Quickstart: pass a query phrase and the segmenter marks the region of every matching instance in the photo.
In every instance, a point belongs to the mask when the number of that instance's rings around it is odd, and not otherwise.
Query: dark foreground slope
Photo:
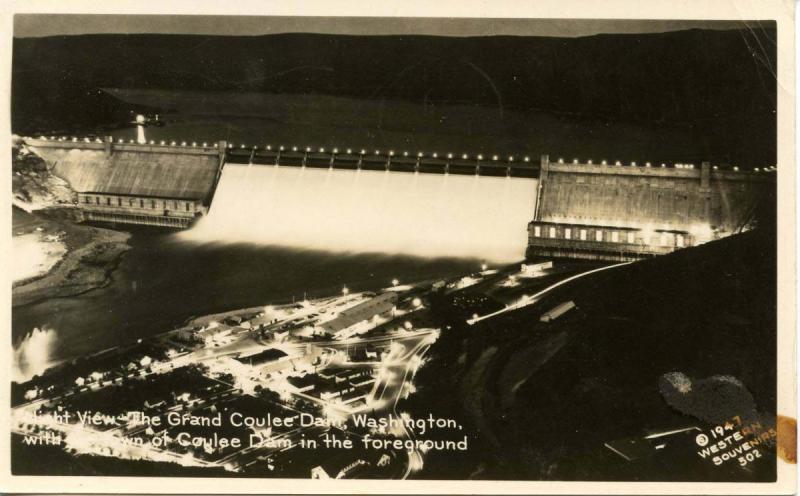
[[[299,34],[241,37],[170,35],[105,35],[15,39],[13,49],[12,110],[14,131],[23,133],[51,115],[76,120],[96,105],[111,113],[105,97],[92,93],[99,88],[132,88],[332,95],[364,99],[399,100],[430,105],[455,103],[551,112],[606,119],[679,123],[692,126],[708,160],[758,166],[774,164],[776,92],[774,28],[762,28],[725,31],[695,30],[660,34],[604,35],[579,38],[511,37],[354,36]]]
[[[474,433],[469,454],[429,457],[423,477],[467,477],[495,479],[706,480],[768,480],[774,475],[774,451],[745,471],[729,463],[720,468],[697,456],[693,435],[667,438],[666,449],[647,449],[634,461],[626,461],[604,445],[686,427],[707,428],[733,416],[773,423],[776,403],[776,264],[774,232],[764,228],[666,256],[602,272],[556,290],[537,304],[473,328],[454,321],[433,349],[435,358],[419,372],[419,394],[405,406],[416,415],[431,413],[463,419]],[[551,324],[539,323],[540,314],[569,299],[579,307]],[[678,393],[674,385],[691,381],[688,393]],[[447,305],[439,306],[440,315],[447,315]]]

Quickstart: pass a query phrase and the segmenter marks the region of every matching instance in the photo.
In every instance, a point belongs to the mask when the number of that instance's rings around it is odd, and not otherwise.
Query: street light
[[[395,287],[399,285],[399,280],[397,278],[393,278],[391,282],[393,287]]]

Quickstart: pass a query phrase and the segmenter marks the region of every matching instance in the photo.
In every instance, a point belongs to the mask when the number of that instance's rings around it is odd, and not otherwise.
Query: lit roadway
[[[401,349],[387,357],[385,362],[359,362],[357,365],[373,366],[384,363],[372,392],[369,396],[372,400],[370,404],[377,406],[377,410],[382,410],[387,407],[391,407],[391,413],[399,418],[397,406],[407,385],[411,383],[423,356],[435,340],[438,331],[433,329],[424,329],[416,331],[393,333],[388,335],[363,339],[355,338],[338,341],[316,342],[315,345],[339,349],[355,344],[369,343],[404,342]],[[242,466],[255,457],[275,455],[293,449],[302,438],[311,439],[329,430],[326,426],[295,427],[270,439],[276,445],[254,445],[245,447],[216,461],[215,464],[224,465],[231,463]],[[346,418],[351,412],[315,397],[300,393],[292,394],[323,405],[339,413]],[[410,453],[408,461],[402,472],[401,478],[406,478],[421,461],[421,454],[415,451]],[[403,425],[405,436],[414,440],[414,433]],[[289,441],[289,446],[278,444],[279,441]],[[296,346],[305,346],[302,342]],[[419,462],[414,462],[415,457]]]
[[[514,310],[533,304],[558,287],[591,274],[627,265],[633,262],[625,262],[617,264],[602,267],[577,274],[562,280],[530,296],[525,296],[515,303],[497,311],[481,316],[467,320],[468,325],[472,325],[476,323],[502,314]]]

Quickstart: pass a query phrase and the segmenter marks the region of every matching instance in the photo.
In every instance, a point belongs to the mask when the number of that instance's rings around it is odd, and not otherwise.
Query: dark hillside
[[[775,116],[776,100],[774,31],[690,31],[657,34],[631,35],[602,35],[583,38],[503,37],[454,38],[422,36],[359,36],[288,34],[251,37],[224,37],[177,35],[94,35],[13,40],[13,127],[15,131],[35,127],[37,116],[49,114],[71,115],[91,101],[75,97],[96,88],[147,88],[331,95],[371,99],[394,99],[426,104],[461,103],[543,111],[609,119],[682,123],[695,127],[697,138],[712,160],[758,166],[775,163]]]
[[[561,288],[531,307],[491,319],[474,328],[454,323],[432,350],[436,358],[420,371],[420,395],[410,400],[409,408],[418,414],[431,410],[463,420],[476,435],[470,452],[446,459],[435,456],[426,461],[431,473],[456,478],[475,472],[477,478],[669,480],[673,477],[696,480],[769,480],[774,474],[774,455],[745,471],[728,464],[721,469],[696,455],[692,435],[686,444],[671,439],[667,449],[630,464],[603,446],[607,443],[692,426],[707,429],[735,415],[774,426],[776,391],[776,263],[774,230],[767,227],[654,259],[602,272]],[[579,309],[551,324],[539,323],[540,314],[564,301],[574,301]],[[681,376],[693,382],[688,394],[679,393],[667,383]]]

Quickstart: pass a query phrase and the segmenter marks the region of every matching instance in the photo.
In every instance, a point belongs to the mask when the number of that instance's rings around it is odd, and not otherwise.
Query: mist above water
[[[403,254],[427,257],[465,257],[497,262],[513,262],[523,258],[527,239],[526,226],[532,218],[537,184],[533,179],[372,171],[357,171],[228,164],[224,169],[209,214],[188,231],[181,234],[181,239],[193,242],[228,243],[249,243],[343,252]]]
[[[50,356],[52,348],[55,342],[56,334],[55,330],[43,327],[41,328],[35,328],[26,336],[25,336],[15,348],[13,353],[14,359],[14,365],[12,371],[12,381],[20,383],[27,381],[45,371],[51,364]]]

